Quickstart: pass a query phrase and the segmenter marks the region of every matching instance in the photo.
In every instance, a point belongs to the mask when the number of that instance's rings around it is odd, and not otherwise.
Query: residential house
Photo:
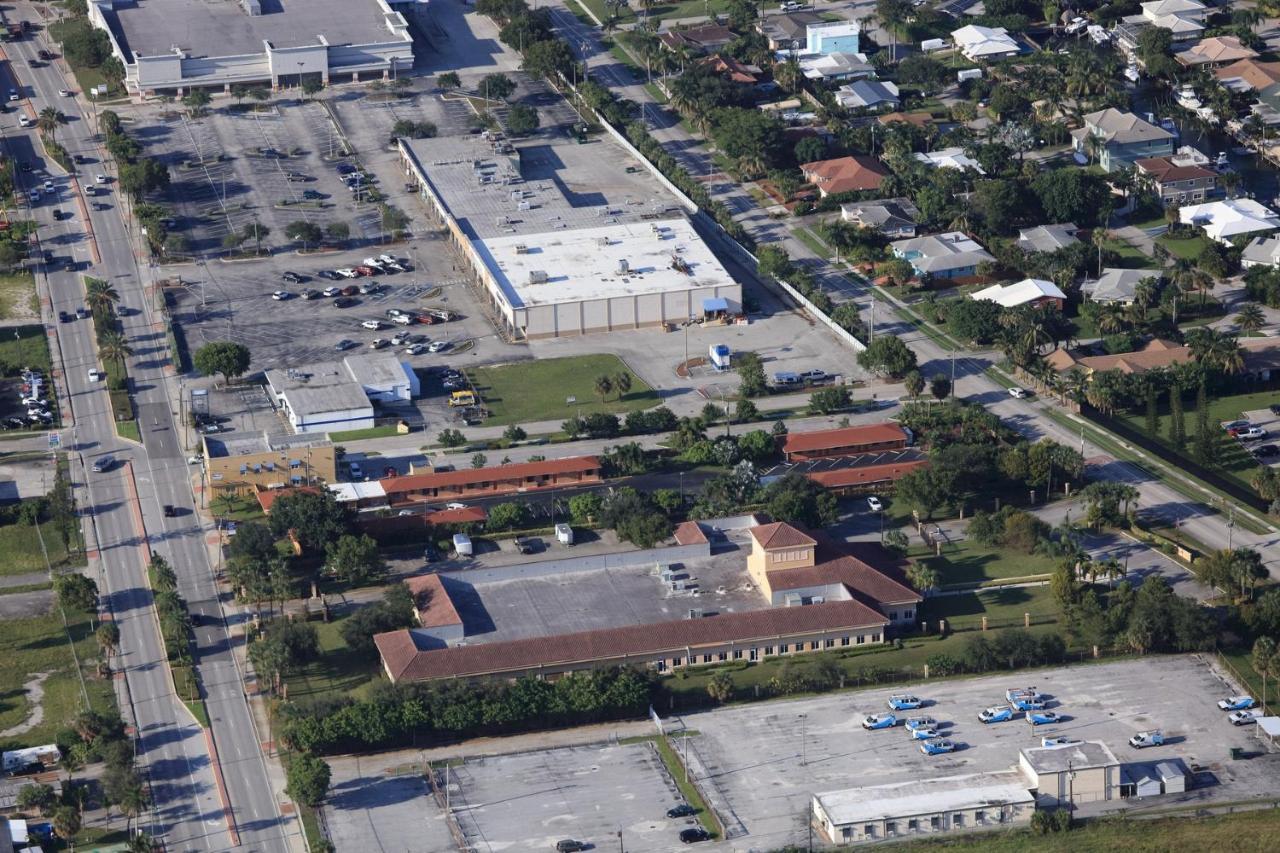
[[[1214,70],[1214,75],[1221,85],[1234,93],[1260,92],[1280,84],[1280,62],[1261,62],[1254,59],[1244,59]]]
[[[757,66],[746,64],[727,54],[717,53],[701,61],[720,76],[734,83],[752,86],[759,84],[763,71]]]
[[[878,116],[876,120],[882,125],[889,126],[895,123],[905,123],[923,129],[935,121],[930,112],[894,112]]]
[[[1128,112],[1108,108],[1084,116],[1085,127],[1072,131],[1076,151],[1093,159],[1095,144],[1098,163],[1108,172],[1132,165],[1138,159],[1171,155],[1174,150],[1175,138],[1173,134]],[[1091,144],[1090,138],[1098,141]]]
[[[721,50],[737,37],[733,31],[725,26],[717,24],[705,24],[700,26],[684,29],[669,30],[659,36],[659,40],[668,50],[677,51],[684,49],[693,53],[709,53]]]
[[[1193,357],[1190,348],[1168,340],[1156,338],[1148,342],[1140,349],[1134,352],[1078,357],[1063,349],[1055,350],[1048,364],[1060,373],[1073,369],[1081,369],[1090,379],[1095,373],[1115,370],[1128,375],[1137,375],[1153,370],[1161,370],[1192,361]]]
[[[970,61],[994,61],[1018,55],[1022,49],[1020,44],[1002,27],[991,28],[983,26],[970,24],[950,33],[952,40],[958,50]]]
[[[799,57],[798,64],[801,72],[807,79],[828,82],[835,82],[865,78],[874,78],[876,74],[875,68],[867,60],[864,54],[852,53],[833,53],[809,57]]]
[[[1218,190],[1218,172],[1200,165],[1180,165],[1171,157],[1145,158],[1135,161],[1136,173],[1148,182],[1160,198],[1164,206],[1201,202],[1216,194]]]
[[[1080,242],[1078,236],[1079,228],[1072,223],[1063,223],[1038,226],[1027,229],[1021,229],[1016,244],[1022,250],[1029,253],[1051,253]]]
[[[766,39],[769,49],[776,52],[800,52],[806,47],[808,39],[807,29],[810,25],[824,23],[821,15],[812,11],[801,11],[792,13],[765,15],[757,21],[756,28]]]
[[[1259,54],[1250,48],[1235,36],[1216,36],[1203,39],[1194,45],[1174,54],[1174,58],[1185,67],[1195,67],[1218,68],[1238,61],[1256,58]]]
[[[1241,258],[1241,265],[1246,268],[1257,266],[1280,266],[1280,236],[1272,235],[1264,237],[1256,237],[1244,248]]]
[[[1137,284],[1147,278],[1160,279],[1163,273],[1158,269],[1136,269],[1104,268],[1098,278],[1084,282],[1081,287],[1082,293],[1095,302],[1129,304],[1133,302]]]
[[[1151,25],[1169,30],[1175,43],[1199,39],[1205,28],[1204,23],[1209,11],[1206,5],[1195,0],[1152,0],[1141,4],[1143,19]]]
[[[860,79],[840,87],[836,92],[836,99],[841,106],[850,109],[863,109],[882,108],[897,109],[900,103],[898,86],[891,82]]]
[[[914,154],[915,159],[929,166],[936,168],[971,169],[980,174],[985,175],[986,173],[977,161],[967,155],[961,147],[952,147],[934,150],[930,152],[919,152]]]
[[[920,237],[895,242],[891,244],[894,255],[908,261],[917,275],[951,279],[975,276],[977,265],[985,261],[994,261],[993,257],[978,243],[961,232],[949,232],[941,234]]]
[[[1028,305],[1050,305],[1061,310],[1066,300],[1066,295],[1052,282],[1041,279],[1028,278],[1014,284],[1004,285],[997,284],[969,294],[969,299],[991,301],[1005,308],[1012,308]]]
[[[856,21],[809,23],[806,28],[806,42],[804,52],[809,55],[826,55],[834,53],[856,54],[860,52],[859,43],[861,24]]]
[[[895,198],[875,201],[849,203],[841,206],[841,217],[845,221],[858,226],[876,229],[891,239],[902,239],[916,236],[917,222],[920,213],[909,198]]]
[[[1280,229],[1280,215],[1251,198],[1240,198],[1216,201],[1183,207],[1178,211],[1181,223],[1201,227],[1209,238],[1221,243],[1230,244],[1233,238],[1260,232],[1268,232]]]
[[[854,155],[839,158],[801,164],[800,169],[806,181],[815,186],[822,197],[849,192],[878,190],[889,172],[878,160],[866,155]]]

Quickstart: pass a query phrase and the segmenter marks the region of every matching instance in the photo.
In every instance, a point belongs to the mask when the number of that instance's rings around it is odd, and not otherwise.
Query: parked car
[[[1232,712],[1227,718],[1233,725],[1238,726],[1256,723],[1261,711],[1254,709],[1248,709]]]
[[[428,349],[428,345],[421,343],[415,343],[406,348],[406,353],[413,356],[424,354]]]
[[[979,713],[978,717],[981,723],[988,724],[1002,722],[1012,720],[1014,712],[1009,706],[992,706]]]
[[[1269,409],[1273,415],[1280,415],[1280,403],[1269,405]]]
[[[1012,706],[1019,712],[1025,712],[1043,710],[1045,706],[1044,702],[1037,698],[1033,698],[1024,696],[1015,696],[1011,701]]]
[[[1035,726],[1057,723],[1061,721],[1059,715],[1052,711],[1037,710],[1039,711],[1025,711],[1025,719],[1030,725]]]
[[[887,703],[890,709],[895,711],[906,710],[913,710],[921,708],[924,704],[921,699],[912,695],[901,694],[891,696]]]
[[[58,312],[58,318],[60,323],[66,323],[70,322],[74,319],[71,314],[64,310]]]
[[[303,300],[307,300],[309,301],[321,297],[322,293],[318,290],[309,288],[302,291],[300,295]]]
[[[341,278],[352,279],[357,277],[357,273],[354,269],[348,268],[341,268],[334,270]]]
[[[351,462],[348,466],[350,476],[352,480],[363,480],[364,474],[361,465],[357,462]]]
[[[359,288],[354,285],[349,285],[341,289],[342,295],[352,297],[359,294]]]
[[[883,509],[883,505],[879,498],[875,496],[869,496],[867,499],[867,504],[870,510],[874,512],[881,512]]]
[[[102,371],[96,368],[90,368],[87,372],[87,377],[90,382],[97,382],[102,380],[103,376]]]
[[[910,731],[910,738],[914,740],[928,740],[939,736],[939,732],[935,728],[929,727],[927,728],[917,728]]]
[[[1018,698],[1025,698],[1035,700],[1042,700],[1044,697],[1036,691],[1033,686],[1028,688],[1008,688],[1005,693],[1006,700],[1011,702]]]
[[[1025,399],[1029,394],[1024,389],[1015,386],[1008,389],[1008,392],[1010,396],[1016,399]]]
[[[334,286],[326,288],[321,292],[324,297],[335,297],[341,295],[341,288]]]
[[[450,502],[446,504],[446,509],[455,510],[466,508],[467,504],[462,502],[458,502]]]
[[[680,841],[685,844],[690,844],[709,840],[711,837],[707,830],[699,826],[687,828],[681,831],[678,836]]]
[[[1268,458],[1280,455],[1280,447],[1274,444],[1265,444],[1254,448],[1253,453],[1257,458]]]
[[[397,264],[400,262],[395,257],[388,254],[380,254],[377,259],[384,264]]]
[[[325,197],[322,193],[316,190],[310,188],[303,190],[302,195],[305,200],[320,200]]]
[[[1164,744],[1164,737],[1161,731],[1157,730],[1140,732],[1129,739],[1129,745],[1137,749],[1140,749],[1151,746],[1158,746]]]
[[[935,755],[949,753],[955,751],[955,743],[949,740],[940,738],[926,741],[920,744],[919,748],[921,752],[926,755]]]
[[[272,299],[276,301],[284,301],[292,297],[293,293],[283,290],[277,290],[272,293]]]
[[[374,330],[378,330],[382,328],[382,324],[380,320],[376,319],[367,319],[361,322],[361,327],[367,329]]]
[[[308,280],[308,277],[291,271],[287,271],[282,274],[283,280],[293,283],[302,283]]]
[[[335,350],[339,352],[358,346],[357,342],[347,339],[341,339],[335,346]]]
[[[800,378],[805,382],[811,384],[818,384],[824,382],[829,377],[824,370],[816,369],[811,369],[800,373]]]
[[[393,323],[404,326],[410,325],[414,322],[412,317],[406,314],[402,314],[392,318]]]
[[[317,271],[316,275],[327,280],[338,280],[342,277],[338,273],[332,270],[325,269]]]
[[[1072,745],[1082,743],[1079,739],[1062,736],[1047,736],[1042,738],[1041,742],[1043,747],[1052,747]]]
[[[1249,709],[1254,707],[1256,703],[1253,697],[1248,695],[1236,695],[1218,701],[1217,706],[1224,711],[1236,711]]]
[[[586,845],[582,842],[571,839],[565,839],[557,842],[555,846],[556,853],[577,853],[586,850]]]
[[[386,339],[376,338],[369,343],[369,347],[372,349],[377,350],[384,348],[390,345]]]
[[[682,803],[666,811],[666,816],[673,819],[694,816],[698,811],[688,803]]]
[[[1247,428],[1252,424],[1247,420],[1234,420],[1230,421],[1219,422],[1222,429],[1229,432],[1234,429]]]
[[[452,344],[448,341],[438,340],[431,343],[428,348],[428,351],[432,353],[438,353],[448,349]]]
[[[924,716],[926,717],[908,718],[905,722],[905,727],[911,731],[922,728],[931,728],[936,727],[937,722],[933,717]]]
[[[356,304],[356,300],[349,297],[342,296],[334,300],[332,304],[336,308],[346,308]]]
[[[897,725],[897,718],[892,714],[873,714],[864,718],[861,724],[864,729],[871,730],[876,730],[892,728]]]
[[[355,271],[358,276],[365,277],[371,277],[377,274],[378,270],[375,268],[364,264],[355,267]]]
[[[1264,428],[1259,426],[1255,426],[1247,429],[1240,433],[1238,437],[1246,441],[1251,441],[1265,439],[1268,435],[1268,431]]]

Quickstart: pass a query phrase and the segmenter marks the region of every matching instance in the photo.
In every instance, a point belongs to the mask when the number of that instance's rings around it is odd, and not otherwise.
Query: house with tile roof
[[[821,197],[849,192],[878,190],[889,173],[888,169],[875,158],[864,155],[854,155],[844,157],[801,164],[800,169],[805,180],[817,188]]]
[[[1214,70],[1213,75],[1223,87],[1234,93],[1259,92],[1280,84],[1280,62],[1262,62],[1255,59],[1244,59]]]
[[[956,48],[970,61],[986,61],[1004,59],[1019,54],[1023,47],[1011,36],[1005,27],[991,27],[969,24],[951,33],[951,38]]]
[[[1185,67],[1198,67],[1215,68],[1246,59],[1256,58],[1259,54],[1243,43],[1237,36],[1215,36],[1202,39],[1194,45],[1174,54],[1174,58]]]
[[[1217,172],[1202,165],[1176,163],[1173,157],[1141,158],[1134,163],[1137,175],[1148,183],[1160,198],[1165,207],[1202,202],[1217,194],[1219,176]]]

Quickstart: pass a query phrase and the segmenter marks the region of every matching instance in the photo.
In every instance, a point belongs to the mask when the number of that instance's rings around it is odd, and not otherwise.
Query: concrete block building
[[[1044,807],[1115,800],[1120,798],[1121,768],[1119,760],[1103,742],[1085,741],[1069,745],[1023,749],[1020,753],[1019,766],[1028,786],[1035,792],[1037,803]]]
[[[337,478],[334,446],[324,438],[311,436],[247,435],[235,434],[227,438],[203,436],[206,484],[215,492],[250,493],[258,490],[311,485],[317,483],[334,483]]]
[[[305,79],[315,79],[327,84],[396,76],[396,71],[413,68],[413,40],[406,19],[386,0],[310,0],[284,3],[243,0],[239,2],[209,2],[205,0],[89,0],[88,19],[109,36],[111,51],[125,68],[125,86],[133,95],[182,95],[194,89],[228,92],[236,85],[298,86]]]

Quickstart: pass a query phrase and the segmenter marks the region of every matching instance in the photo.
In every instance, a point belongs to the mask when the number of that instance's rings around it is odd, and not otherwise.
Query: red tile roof
[[[409,578],[405,582],[414,599],[417,610],[419,624],[425,627],[437,627],[453,625],[461,625],[462,621],[438,574],[433,573]]]
[[[799,166],[806,180],[818,187],[823,194],[835,194],[854,191],[879,189],[888,173],[887,169],[874,158],[862,154],[833,159],[806,163]]]
[[[867,549],[856,548],[851,543],[839,543],[819,535],[818,541],[817,562],[811,567],[777,570],[766,573],[771,587],[775,591],[838,584],[848,587],[856,596],[873,605],[878,603],[889,604],[907,601],[920,602],[924,597],[902,581],[900,572],[889,564],[888,554],[884,554],[886,568],[877,568],[855,554],[855,550],[868,556]]]
[[[580,456],[481,468],[419,474],[386,478],[379,481],[388,495],[441,487],[463,486],[492,481],[505,481],[555,475],[599,471],[601,464],[596,456]]]
[[[674,538],[679,545],[701,544],[709,541],[707,537],[697,522],[691,521],[686,521],[677,526],[674,532]]]
[[[1193,165],[1177,165],[1170,158],[1164,157],[1138,159],[1134,164],[1139,171],[1151,175],[1156,181],[1161,183],[1175,181],[1210,178],[1217,178],[1217,173],[1204,167]]]
[[[269,514],[271,506],[280,498],[286,495],[299,492],[320,493],[318,488],[307,486],[302,487],[296,487],[261,490],[256,493],[256,498],[263,512]]]
[[[552,666],[561,667],[624,659],[646,662],[663,656],[686,655],[685,649],[736,642],[745,645],[778,637],[834,630],[881,627],[888,625],[888,619],[860,602],[853,600],[787,608],[774,608],[699,618],[424,651],[418,649],[407,630],[375,635],[374,641],[393,680],[420,680],[505,674]]]
[[[793,526],[784,522],[776,522],[756,526],[749,529],[753,539],[766,549],[784,548],[815,545],[816,541],[805,533]]]
[[[837,449],[861,445],[878,444],[897,441],[905,443],[908,437],[902,427],[893,423],[884,423],[787,434],[783,449],[785,454]]]
[[[438,525],[442,524],[481,523],[487,521],[487,510],[481,506],[468,506],[458,509],[447,509],[426,514],[426,522]]]

